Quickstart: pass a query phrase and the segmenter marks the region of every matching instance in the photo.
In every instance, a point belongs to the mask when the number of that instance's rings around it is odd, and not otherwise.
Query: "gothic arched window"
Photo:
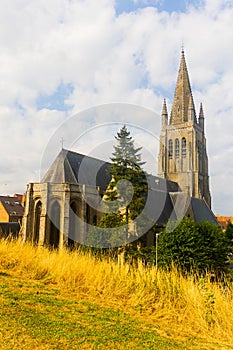
[[[35,214],[34,228],[34,232],[33,241],[36,243],[38,243],[39,239],[40,225],[40,220],[42,208],[42,204],[41,201],[38,201],[35,207],[35,212],[34,216]]]
[[[173,156],[173,141],[170,139],[168,143],[168,152],[169,158],[172,158]]]
[[[182,140],[182,157],[185,158],[186,156],[186,138],[183,137]]]
[[[68,245],[71,249],[72,248],[74,247],[75,237],[75,227],[76,229],[75,223],[76,225],[75,219],[76,221],[77,206],[75,201],[73,201],[72,203],[71,201],[69,212],[69,230],[68,241]]]
[[[60,206],[58,202],[56,200],[51,207],[50,218],[50,232],[49,243],[52,247],[57,248],[58,248],[59,244],[60,234]]]
[[[179,141],[177,138],[175,141],[175,157],[178,158],[179,158],[180,152],[180,148]]]

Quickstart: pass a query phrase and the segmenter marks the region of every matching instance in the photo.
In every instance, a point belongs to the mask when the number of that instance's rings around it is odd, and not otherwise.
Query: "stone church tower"
[[[162,111],[162,128],[160,138],[160,148],[158,162],[158,174],[159,176],[178,183],[182,191],[188,194],[192,197],[198,198],[204,200],[210,208],[211,206],[211,198],[209,189],[208,160],[206,149],[206,140],[204,130],[204,115],[201,103],[198,120],[196,115],[189,77],[183,49],[181,59],[171,112],[169,119],[165,99]]]

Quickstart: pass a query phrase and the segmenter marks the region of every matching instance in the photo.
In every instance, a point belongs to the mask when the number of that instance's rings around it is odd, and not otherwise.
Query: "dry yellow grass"
[[[121,308],[123,310],[132,312],[147,323],[152,323],[157,326],[161,335],[170,336],[177,339],[188,337],[195,337],[202,338],[206,341],[216,341],[222,343],[225,350],[224,343],[233,347],[233,306],[232,287],[224,290],[222,286],[204,279],[195,282],[193,277],[184,277],[175,270],[168,272],[157,270],[153,267],[147,268],[139,264],[138,268],[125,264],[120,264],[105,260],[101,261],[88,254],[76,251],[72,252],[64,250],[58,252],[39,247],[23,244],[19,241],[1,241],[0,243],[0,268],[2,272],[11,271],[11,273],[29,279],[42,281],[48,285],[55,284],[72,295],[76,294],[77,298],[84,297],[88,300],[97,302],[105,306]]]

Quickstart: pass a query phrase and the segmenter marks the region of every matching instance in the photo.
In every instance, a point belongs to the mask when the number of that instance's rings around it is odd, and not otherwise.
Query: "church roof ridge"
[[[105,163],[110,165],[111,163],[108,161],[106,161],[102,159],[82,153],[77,152],[72,150],[65,149],[63,148],[60,153],[63,152],[65,153],[65,155],[69,154],[75,156],[80,156],[84,158],[85,157],[86,157],[93,160],[98,161],[102,163]],[[58,155],[59,157],[59,154]]]

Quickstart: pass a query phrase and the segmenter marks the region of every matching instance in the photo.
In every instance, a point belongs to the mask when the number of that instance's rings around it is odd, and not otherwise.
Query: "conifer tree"
[[[104,198],[108,208],[112,211],[103,215],[100,224],[103,227],[114,227],[114,224],[118,225],[127,224],[135,219],[140,214],[144,207],[147,193],[147,183],[145,174],[141,167],[146,162],[142,162],[140,153],[141,147],[135,149],[134,142],[125,124],[120,130],[115,137],[117,143],[114,147],[114,151],[111,158],[112,163],[110,167],[110,173],[112,177],[112,180],[105,194]]]
[[[141,151],[142,147],[135,148],[134,141],[130,135],[130,133],[125,125],[120,129],[115,138],[118,144],[114,148],[113,156],[110,158],[113,163],[111,167],[112,173],[114,175],[117,177],[127,174],[127,169],[135,170],[141,170],[141,166],[146,163],[141,161],[141,155],[137,152]]]

